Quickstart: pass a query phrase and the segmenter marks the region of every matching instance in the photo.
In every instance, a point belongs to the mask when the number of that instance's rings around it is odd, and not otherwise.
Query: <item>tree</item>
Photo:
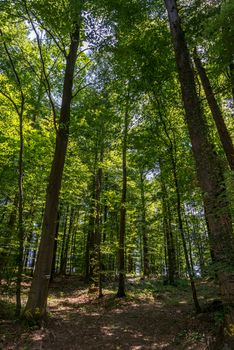
[[[176,1],[172,0],[165,0],[172,36],[183,100],[186,116],[186,120],[188,127],[192,144],[193,153],[196,161],[197,173],[198,177],[203,193],[207,213],[211,236],[210,244],[213,250],[216,262],[216,268],[221,290],[223,303],[233,304],[233,276],[232,271],[234,251],[233,240],[233,236],[231,224],[231,218],[227,200],[222,171],[217,157],[209,140],[207,126],[204,120],[196,90],[193,71],[191,65],[190,57],[178,14],[177,9]]]
[[[31,318],[42,319],[46,314],[46,309],[49,283],[51,272],[56,224],[59,196],[68,141],[71,103],[73,91],[73,81],[78,49],[80,41],[81,21],[81,16],[82,8],[79,8],[79,12],[73,11],[74,18],[74,22],[70,36],[69,50],[65,57],[66,63],[64,76],[63,93],[60,114],[56,136],[56,143],[53,161],[51,167],[46,196],[46,201],[42,229],[42,233],[40,245],[33,279],[28,299],[24,313],[26,318]]]
[[[129,105],[130,101],[129,92],[128,90],[125,103],[126,103],[124,115],[124,121],[122,141],[122,192],[120,208],[120,215],[119,238],[119,281],[117,295],[119,297],[125,297],[125,243],[126,221],[126,205],[127,183],[127,161],[126,157],[127,153],[128,128],[129,126]],[[129,85],[128,88],[129,90]]]
[[[230,167],[233,172],[234,168],[234,148],[232,140],[225,124],[223,116],[220,108],[217,102],[210,83],[209,79],[198,55],[195,49],[193,56],[197,71],[198,71],[203,87],[206,97],[208,103],[214,119],[218,132],[220,139],[228,161]]]
[[[3,39],[3,45],[5,52],[10,64],[15,79],[15,83],[17,87],[19,96],[19,102],[14,100],[11,95],[1,89],[0,93],[9,100],[13,106],[19,118],[19,125],[20,145],[19,149],[18,170],[18,236],[19,246],[17,260],[18,269],[17,273],[16,296],[16,314],[19,315],[21,308],[21,287],[23,267],[23,257],[24,237],[23,214],[23,154],[24,146],[23,123],[23,118],[25,110],[25,94],[23,88],[23,84],[20,76],[15,66],[13,59],[6,43],[3,36],[3,33],[0,29],[0,34]]]

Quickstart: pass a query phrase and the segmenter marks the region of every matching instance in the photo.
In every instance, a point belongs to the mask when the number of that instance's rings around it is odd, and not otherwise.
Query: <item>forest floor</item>
[[[74,350],[78,349],[87,350],[118,350],[162,349],[167,350],[203,350],[212,348],[208,345],[213,342],[221,316],[218,312],[204,313],[197,316],[194,311],[189,285],[184,281],[180,282],[177,287],[163,286],[162,281],[150,280],[129,279],[127,284],[128,296],[122,299],[115,298],[116,284],[104,286],[104,297],[99,299],[94,295],[88,293],[87,287],[75,277],[71,276],[56,280],[51,285],[48,303],[49,309],[48,323],[40,329],[36,327],[26,327],[14,320],[13,307],[13,296],[9,297],[9,291],[4,297],[4,285],[0,286],[0,292],[2,296],[0,302],[0,349],[7,350],[37,350],[41,349],[52,350]],[[197,286],[200,303],[204,305],[216,298],[216,289],[213,283],[208,281],[200,281]],[[26,300],[29,283],[24,283],[24,296]]]

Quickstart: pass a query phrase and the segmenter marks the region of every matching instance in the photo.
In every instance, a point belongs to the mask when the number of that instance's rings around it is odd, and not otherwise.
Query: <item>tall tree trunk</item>
[[[65,260],[65,250],[67,235],[67,225],[69,214],[69,205],[68,203],[66,210],[64,214],[65,215],[64,220],[63,228],[62,243],[60,255],[60,263],[59,274],[61,275],[65,274],[64,270]]]
[[[68,255],[70,240],[73,228],[74,221],[75,217],[75,211],[73,207],[71,207],[70,213],[70,217],[68,230],[67,234],[65,238],[65,242],[63,256],[63,263],[61,266],[60,272],[62,275],[66,275],[67,269]]]
[[[106,225],[108,217],[108,207],[105,203],[104,207],[103,220],[103,243],[105,243],[106,239]]]
[[[0,251],[0,284],[4,274],[5,266],[7,266],[8,259],[10,246],[12,238],[12,236],[14,233],[16,224],[16,220],[18,205],[18,193],[17,193],[14,198],[12,205],[12,208],[10,213],[8,222],[7,222],[5,230],[6,230],[6,234],[4,238],[3,239],[3,244],[0,245],[4,248]]]
[[[79,222],[80,214],[78,208],[78,213],[74,221],[72,233],[71,240],[70,258],[70,266],[69,270],[70,276],[74,270],[74,260],[76,249],[76,233]],[[85,239],[84,240],[83,251],[84,253],[85,251]],[[85,238],[85,236],[83,237]]]
[[[92,249],[91,238],[91,234],[92,234],[91,230],[93,230],[94,224],[94,219],[92,215],[93,214],[90,214],[89,219],[87,236],[86,241],[85,258],[85,274],[84,279],[86,283],[89,283],[90,277],[90,250]]]
[[[129,96],[127,96],[126,107],[124,119],[123,141],[122,148],[122,192],[120,212],[119,242],[118,261],[119,267],[118,265],[119,271],[119,281],[118,286],[117,297],[126,297],[125,290],[125,243],[126,221],[126,205],[127,183],[127,164],[126,160],[127,146],[127,142],[129,118],[128,114],[129,112]]]
[[[168,281],[170,285],[174,285],[175,283],[176,261],[175,248],[174,241],[171,224],[171,214],[169,205],[168,201],[166,188],[161,173],[161,180],[162,196],[163,218],[163,223],[166,241],[166,246],[167,264],[168,271],[167,272]],[[161,171],[162,173],[162,168]]]
[[[93,209],[93,225],[91,237],[90,256],[90,280],[89,278],[90,286],[90,291],[93,291],[97,289],[99,293],[99,297],[102,297],[102,289],[101,266],[101,239],[102,235],[101,224],[101,205],[100,200],[101,198],[102,184],[103,171],[101,163],[96,170],[96,166],[99,157],[99,162],[102,163],[103,161],[103,145],[101,145],[100,155],[98,157],[98,148],[96,153],[95,162],[95,171],[96,173],[94,177],[94,186]]]
[[[74,208],[72,207],[71,206],[70,218],[68,230],[67,236],[66,243],[64,251],[64,269],[63,274],[66,275],[67,271],[68,255],[69,251],[70,243],[72,237],[72,233],[74,228],[74,223],[76,215],[76,212]]]
[[[176,161],[175,161],[172,148],[170,150],[172,165],[173,174],[175,186],[177,203],[176,209],[177,207],[178,228],[181,236],[183,247],[186,264],[187,270],[189,277],[194,303],[195,308],[197,313],[201,312],[201,309],[198,301],[195,283],[192,269],[191,264],[189,260],[189,253],[187,248],[185,235],[182,218],[181,207],[181,199],[178,180],[177,176]]]
[[[145,199],[144,176],[143,171],[141,171],[140,175],[140,179],[141,199],[141,229],[142,233],[143,253],[143,276],[145,277],[149,276],[149,266],[148,247],[148,238],[147,234],[146,215],[146,208]]]
[[[16,288],[16,315],[19,315],[21,310],[21,285],[22,281],[23,263],[24,236],[23,212],[23,155],[24,147],[23,124],[24,100],[23,93],[21,99],[21,106],[19,116],[19,123],[20,145],[19,153],[18,170],[18,238],[19,244],[17,262],[18,267],[17,271]]]
[[[176,206],[178,222],[178,226],[179,232],[181,236],[184,253],[187,271],[189,276],[190,283],[196,312],[200,312],[201,310],[198,300],[197,296],[196,287],[195,285],[193,273],[189,259],[189,253],[187,248],[185,235],[182,218],[181,207],[181,200],[177,171],[176,157],[175,146],[176,144],[174,134],[173,137],[173,141],[167,129],[167,127],[163,118],[160,110],[160,106],[158,106],[159,108],[159,113],[164,129],[164,131],[168,140],[168,149],[171,162],[173,176],[176,194],[176,201],[177,205]]]
[[[96,176],[97,152],[97,148],[96,151],[94,165],[94,174],[92,178],[91,191],[90,211],[89,215],[88,230],[86,243],[85,262],[85,281],[88,283],[90,288],[92,286],[93,272],[93,263],[94,245],[95,223],[95,202],[96,180]]]
[[[53,253],[53,258],[52,262],[51,273],[50,282],[52,282],[54,278],[56,271],[56,260],[58,244],[59,224],[60,226],[60,210],[58,210],[57,214],[57,218],[55,234],[54,246]]]
[[[208,77],[206,71],[203,66],[200,59],[195,51],[193,56],[195,64],[201,80],[205,94],[217,128],[219,136],[231,170],[234,171],[234,148],[233,143],[224,121],[223,116],[215,97]]]
[[[99,297],[103,297],[102,290],[102,278],[101,257],[101,243],[102,239],[101,222],[101,205],[100,201],[101,197],[102,181],[103,171],[101,167],[99,167],[97,175],[96,186],[96,207],[95,228],[95,238],[96,264],[97,264],[96,269],[96,274],[98,281],[98,287]],[[101,163],[103,160],[103,154],[101,154]]]
[[[64,166],[69,134],[70,111],[72,96],[72,90],[75,66],[80,36],[80,24],[76,23],[73,34],[71,32],[71,39],[69,53],[66,58],[66,64],[63,89],[62,103],[59,122],[59,125],[56,136],[56,146],[49,179],[46,196],[46,202],[43,221],[42,234],[37,261],[30,291],[24,314],[26,318],[34,318],[40,320],[46,315],[46,311],[48,292],[53,256],[54,241],[56,228],[57,215],[59,195],[60,191]]]
[[[21,79],[17,71],[13,60],[9,51],[6,43],[3,38],[3,46],[8,58],[15,78],[19,93],[20,97],[20,107],[10,96],[5,93],[1,92],[3,95],[5,97],[12,103],[19,118],[19,133],[20,139],[18,167],[18,241],[19,245],[17,257],[17,265],[16,288],[16,315],[19,315],[21,310],[21,287],[23,267],[23,259],[24,237],[23,214],[23,156],[24,146],[23,123],[23,117],[25,105],[25,97],[24,92],[22,86]],[[2,31],[0,28],[0,36],[3,37]]]
[[[200,106],[199,100],[196,91],[194,76],[190,61],[190,57],[178,14],[177,8],[175,0],[164,0],[168,13],[178,70],[187,122],[197,169],[197,174],[203,193],[205,206],[210,229],[211,237],[210,243],[214,253],[215,258],[218,263],[216,267],[223,302],[229,304],[234,304],[234,276],[233,272],[234,250],[234,246],[231,220],[222,171],[217,156],[214,152],[211,144],[209,141],[207,127]]]

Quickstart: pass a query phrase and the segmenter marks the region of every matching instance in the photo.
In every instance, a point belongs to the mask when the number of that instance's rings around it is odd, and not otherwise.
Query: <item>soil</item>
[[[121,299],[116,298],[114,293],[115,285],[105,287],[103,298],[98,299],[95,294],[89,294],[86,286],[74,277],[58,279],[52,284],[48,303],[49,315],[47,324],[40,329],[36,327],[28,328],[7,317],[0,322],[0,349],[7,350],[37,350],[41,349],[52,350],[98,350],[121,350],[159,349],[170,350],[203,350],[212,348],[210,344],[214,341],[214,334],[217,327],[214,321],[214,315],[208,314],[196,315],[193,308],[190,291],[188,285],[177,287],[163,286],[157,282],[147,282],[133,279],[128,282],[128,297]],[[212,286],[207,282],[199,285],[200,303],[206,303]]]

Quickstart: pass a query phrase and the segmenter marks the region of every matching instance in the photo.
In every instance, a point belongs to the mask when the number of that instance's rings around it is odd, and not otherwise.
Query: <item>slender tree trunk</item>
[[[178,14],[175,0],[165,0],[169,18],[179,76],[186,116],[186,119],[190,135],[194,156],[196,161],[197,173],[198,177],[203,193],[205,206],[211,234],[211,239],[210,243],[214,253],[215,259],[219,263],[215,265],[220,285],[221,294],[223,303],[228,304],[234,304],[234,275],[233,271],[234,251],[234,246],[231,220],[222,171],[217,156],[214,152],[211,144],[209,141],[207,127],[200,106],[199,100],[196,91],[194,76],[190,61],[190,57]],[[234,314],[233,316],[233,324],[234,322]]]
[[[78,212],[76,216],[75,216],[72,233],[71,238],[70,258],[70,266],[69,271],[70,275],[72,274],[74,266],[74,260],[76,249],[76,233],[78,225],[79,225],[80,215],[79,209],[78,208]],[[84,253],[85,251],[85,238],[84,240],[83,251]],[[82,269],[83,271],[83,268]]]
[[[144,180],[144,176],[142,171],[140,174],[140,181],[141,187],[140,185],[141,191],[141,227],[142,233],[143,253],[143,277],[145,277],[149,276],[149,267],[148,248],[148,238],[147,233],[146,214],[145,195]]]
[[[30,265],[31,270],[30,275],[33,276],[35,266],[36,262],[36,259],[38,251],[38,247],[39,235],[36,235],[36,239],[34,243],[33,253],[31,263],[31,267]]]
[[[23,258],[24,238],[23,215],[23,156],[24,146],[23,123],[23,118],[25,103],[25,97],[20,77],[17,71],[9,50],[3,38],[3,45],[11,66],[13,73],[15,77],[16,83],[19,90],[20,98],[20,106],[18,106],[10,96],[2,92],[5,97],[12,103],[19,118],[19,127],[20,145],[19,149],[18,172],[18,239],[19,245],[17,257],[17,265],[16,288],[16,315],[19,315],[21,310],[21,287],[23,267]],[[2,31],[0,28],[0,36],[3,37]]]
[[[163,213],[163,225],[164,241],[164,258],[165,264],[166,280],[166,285],[169,280],[169,284],[172,284],[170,283],[169,272],[169,266],[168,262],[169,258],[168,251],[168,238],[166,228],[166,221]]]
[[[159,108],[159,114],[161,118],[166,136],[168,140],[169,145],[168,147],[169,155],[171,160],[172,170],[174,181],[176,193],[177,207],[176,205],[177,212],[178,224],[178,228],[181,236],[184,253],[186,263],[187,271],[189,276],[192,293],[196,312],[200,312],[201,310],[197,297],[196,289],[194,279],[193,272],[189,259],[189,254],[186,243],[185,235],[182,218],[181,209],[181,199],[177,174],[177,168],[175,150],[174,152],[175,146],[175,140],[172,141],[171,137],[168,132],[166,125],[160,111],[160,105]]]
[[[180,235],[176,234],[175,241],[175,246],[176,258],[177,266],[176,264],[177,270],[175,274],[175,277],[180,279],[182,275],[181,273],[182,271],[182,252],[181,241],[179,240],[179,236]],[[173,213],[174,215],[174,212]]]
[[[231,86],[232,96],[233,102],[234,100],[234,63],[230,63],[229,67],[230,75]]]
[[[88,283],[91,281],[93,272],[92,271],[92,265],[90,260],[91,260],[92,253],[94,245],[94,211],[93,204],[92,202],[92,207],[89,216],[88,230],[86,242],[85,259],[85,282]]]
[[[215,97],[208,77],[206,71],[203,66],[200,59],[195,51],[193,58],[202,83],[205,94],[217,128],[219,136],[231,170],[234,171],[234,148],[233,143],[224,121],[223,116]]]
[[[105,243],[106,239],[106,225],[108,217],[108,206],[106,205],[104,205],[103,221],[103,243]]]
[[[170,285],[175,285],[176,260],[175,249],[174,241],[171,224],[171,216],[169,204],[167,203],[168,201],[166,188],[162,178],[162,173],[161,175],[161,180],[162,196],[163,218],[163,222],[166,241],[166,251],[168,259],[167,258],[167,262],[168,272],[167,270],[168,280]]]
[[[98,170],[96,185],[96,208],[95,229],[95,244],[97,253],[96,254],[97,265],[96,272],[98,280],[99,296],[100,297],[104,296],[103,295],[102,290],[102,275],[101,254],[101,243],[102,239],[101,222],[101,202],[100,204],[101,194],[102,181],[103,171],[101,167]],[[103,160],[103,154],[101,154],[101,163]]]
[[[57,215],[56,229],[55,236],[54,244],[53,255],[52,265],[51,269],[51,273],[50,282],[52,282],[54,278],[56,271],[56,260],[58,244],[59,224],[60,226],[60,210],[58,210]]]
[[[101,224],[101,205],[100,201],[101,197],[102,185],[103,170],[101,166],[99,166],[96,171],[94,178],[94,187],[93,210],[93,222],[92,235],[91,239],[92,241],[92,245],[90,251],[90,280],[89,278],[90,286],[90,291],[96,291],[97,288],[100,296],[98,297],[102,297],[102,289],[101,266],[101,240],[102,235]],[[103,146],[101,146],[99,163],[103,163]],[[95,163],[95,169],[97,164],[98,156],[98,149],[97,151]]]
[[[189,256],[190,264],[191,268],[192,276],[194,276],[194,269],[193,256],[192,241],[191,237],[189,233],[189,231],[187,231],[188,233],[188,243],[189,247],[188,252],[189,250]]]
[[[66,275],[67,271],[68,255],[69,251],[70,243],[72,237],[72,233],[74,228],[74,223],[76,215],[76,212],[74,208],[72,207],[71,206],[70,218],[68,231],[65,248],[64,251],[64,275]]]
[[[194,268],[193,257],[193,249],[192,245],[194,242],[192,235],[192,232],[190,235],[190,229],[187,217],[185,212],[186,211],[180,210],[183,211],[183,214],[185,225],[186,230],[184,231],[188,233],[186,234],[185,235],[185,239],[187,243],[188,241],[188,247],[189,259],[192,275],[193,276],[195,276]]]
[[[94,173],[91,186],[91,197],[90,210],[89,217],[88,230],[86,243],[85,262],[85,281],[89,284],[90,288],[92,284],[93,272],[93,265],[94,243],[95,221],[95,199],[96,179],[96,175],[95,177],[96,169],[97,158],[97,154],[96,152],[95,158]]]
[[[25,248],[23,263],[24,267],[24,271],[25,273],[27,272],[28,264],[31,248],[31,244],[33,236],[33,228],[32,228],[30,233],[27,238]]]
[[[1,245],[3,249],[0,252],[0,282],[1,284],[1,280],[4,275],[5,266],[7,266],[8,259],[11,241],[13,235],[15,231],[16,222],[16,218],[18,206],[18,192],[14,197],[12,209],[10,213],[6,228],[6,235],[3,240],[3,244]]]
[[[127,99],[126,104],[126,109],[124,119],[123,141],[122,148],[122,194],[121,201],[120,216],[119,239],[119,249],[118,254],[119,262],[118,260],[119,266],[119,281],[118,288],[117,297],[126,297],[125,290],[125,243],[126,221],[126,205],[127,183],[127,164],[126,160],[127,146],[128,126],[129,120],[128,112],[129,106],[129,102]],[[126,98],[129,99],[129,96]]]
[[[93,219],[90,214],[89,220],[87,236],[86,241],[85,258],[85,272],[84,281],[87,283],[89,283],[90,277],[90,256],[91,238],[90,227],[93,227],[92,223],[93,221]]]
[[[60,258],[60,262],[59,275],[61,275],[65,274],[65,268],[64,270],[65,264],[65,249],[67,237],[67,225],[69,214],[69,205],[67,205],[67,206],[64,219],[63,234],[62,238],[62,242]]]
[[[193,212],[192,215],[192,222],[194,237],[195,243],[197,247],[198,251],[199,258],[199,262],[201,277],[205,276],[204,275],[205,269],[205,265],[204,246],[204,240],[205,238],[201,232],[199,224],[200,220],[199,216],[198,218],[195,212]]]
[[[180,196],[179,185],[177,175],[176,165],[175,160],[173,155],[171,153],[172,166],[173,170],[173,174],[175,185],[176,194],[177,200],[177,208],[178,226],[179,230],[182,240],[183,247],[186,264],[187,270],[189,277],[192,292],[195,308],[197,313],[201,313],[201,309],[198,301],[196,289],[194,279],[192,268],[189,259],[189,255],[187,247],[186,242],[185,234],[183,224],[181,210],[181,200]]]
[[[21,310],[21,285],[22,281],[23,263],[24,236],[23,213],[23,153],[24,147],[23,126],[23,122],[24,100],[24,96],[22,95],[21,109],[19,115],[19,123],[20,145],[19,153],[18,172],[18,237],[19,245],[17,261],[18,268],[17,272],[16,289],[16,315],[19,315]]]
[[[65,237],[65,242],[63,254],[63,264],[61,264],[61,267],[60,272],[62,275],[66,275],[67,269],[68,255],[70,240],[73,228],[74,221],[75,215],[75,211],[73,207],[71,207],[70,214],[69,225],[67,234]]]
[[[26,318],[34,318],[40,320],[46,315],[47,297],[53,257],[54,240],[55,236],[59,195],[61,186],[61,185],[67,147],[68,142],[70,115],[70,111],[72,96],[72,90],[75,66],[80,36],[80,24],[76,24],[73,33],[71,33],[71,41],[69,51],[69,53],[66,58],[66,64],[63,89],[62,105],[61,110],[58,130],[57,130],[55,151],[50,173],[46,196],[46,202],[42,230],[42,235],[33,279],[29,295],[24,314]]]
[[[33,254],[31,264],[31,271],[30,275],[33,276],[34,271],[38,254],[40,237],[39,234],[36,234],[35,236],[35,240],[33,246],[34,246],[33,250]],[[41,212],[40,227],[40,232],[42,229],[43,221],[44,209],[43,207]]]

